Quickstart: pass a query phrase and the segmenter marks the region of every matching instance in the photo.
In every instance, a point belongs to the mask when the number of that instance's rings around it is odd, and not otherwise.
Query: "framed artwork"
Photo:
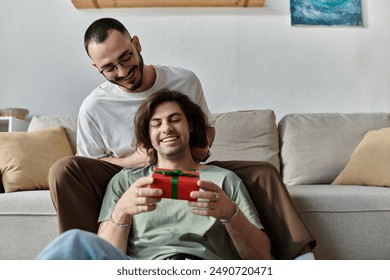
[[[80,9],[91,8],[123,8],[146,7],[245,7],[263,7],[266,0],[72,0],[72,2],[76,8]]]
[[[335,26],[362,26],[362,13],[361,0],[290,0],[291,25],[312,25]]]

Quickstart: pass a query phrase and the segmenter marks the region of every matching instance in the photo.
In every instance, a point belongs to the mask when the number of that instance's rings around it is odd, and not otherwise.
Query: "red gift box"
[[[199,186],[198,188],[197,182],[199,179],[199,172],[193,171],[187,171],[164,169],[160,168],[156,168],[156,169],[152,176],[154,179],[153,183],[149,186],[152,188],[159,188],[163,190],[163,195],[160,197],[175,199],[179,199],[193,201],[198,200],[190,197],[190,193],[193,191],[199,191]]]

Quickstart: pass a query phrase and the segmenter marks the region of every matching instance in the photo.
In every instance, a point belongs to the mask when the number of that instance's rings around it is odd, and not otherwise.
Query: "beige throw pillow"
[[[63,126],[66,132],[68,139],[70,145],[74,154],[76,154],[76,141],[77,135],[76,137],[77,125],[77,116],[59,116],[46,115],[42,116],[34,116],[31,120],[28,128],[28,132],[45,129],[52,128],[60,126]]]
[[[2,175],[2,181],[4,186],[5,192],[11,192],[23,190],[42,189],[48,189],[48,183],[47,178],[50,167],[56,161],[66,156],[72,155],[72,150],[68,141],[64,128],[61,126],[54,128],[40,130],[32,132],[20,132],[0,133],[0,168]]]
[[[390,127],[368,132],[353,152],[349,161],[343,170],[333,182],[332,185],[357,185],[380,186],[390,186]]]

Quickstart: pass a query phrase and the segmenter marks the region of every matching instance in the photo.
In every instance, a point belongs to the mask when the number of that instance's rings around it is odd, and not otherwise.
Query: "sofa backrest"
[[[212,155],[209,160],[244,160],[267,161],[271,162],[280,171],[279,152],[279,141],[275,115],[272,110],[252,110],[250,111],[242,111],[214,114],[216,131],[216,137],[211,149]],[[77,116],[34,116],[31,121],[29,126],[28,131],[32,131],[41,129],[54,127],[62,125],[65,129],[71,146],[74,153],[76,152],[76,142]]]
[[[290,114],[285,116],[276,124],[274,111],[270,110],[249,110],[214,114],[216,121],[215,125],[217,133],[211,149],[212,155],[209,160],[242,160],[269,161],[280,171],[287,185],[314,184],[329,184],[335,179],[345,166],[355,148],[368,131],[390,126],[390,113],[355,113],[351,114],[333,113],[312,113]],[[32,131],[62,125],[66,130],[72,149],[76,153],[76,140],[77,116],[34,116],[27,131]]]
[[[282,174],[286,185],[315,184],[329,184],[334,180],[346,165],[352,153],[365,134],[370,130],[374,130],[390,126],[390,113],[353,113],[349,114],[335,113],[308,113],[306,114],[293,114],[287,115],[281,119],[278,125],[280,138],[280,151]]]
[[[280,171],[279,152],[279,141],[278,132],[275,115],[272,110],[250,110],[248,111],[239,111],[215,114],[215,120],[216,136],[211,149],[212,155],[208,161],[219,160],[243,160],[266,161],[272,163]]]

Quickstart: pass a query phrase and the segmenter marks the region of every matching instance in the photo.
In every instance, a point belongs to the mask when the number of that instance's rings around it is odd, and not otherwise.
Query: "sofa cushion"
[[[389,169],[390,163],[390,128],[381,128],[383,129],[367,132],[367,133],[352,154],[348,163],[332,184],[351,185],[362,185],[385,186],[390,186],[390,173]]]
[[[248,111],[240,111],[224,113],[214,114],[215,118],[216,137],[211,149],[212,155],[208,161],[219,160],[244,160],[267,161],[274,165],[280,171],[279,155],[279,143],[278,132],[275,119],[275,113],[271,110],[252,110]]]
[[[390,126],[390,114],[386,113],[356,113],[352,114],[330,113],[309,113],[305,114],[294,114],[286,115],[279,123],[279,132],[281,140],[281,152],[282,172],[286,185],[309,184],[331,184],[345,166],[355,148],[368,131]]]
[[[27,190],[27,191],[7,193],[5,194],[0,194],[0,216],[11,215],[11,216],[18,215],[22,216],[35,215],[49,215],[56,216],[56,212],[51,199],[49,190]]]
[[[29,124],[28,131],[33,131],[61,126],[64,127],[70,144],[72,149],[73,154],[76,154],[76,142],[77,120],[77,116],[34,116]]]
[[[58,229],[56,212],[51,200],[50,194],[48,190],[32,190],[10,193],[0,194],[0,228],[0,260],[33,260],[58,234]]]
[[[317,245],[314,251],[316,259],[348,259],[353,260],[374,259],[384,259],[388,260],[390,257],[390,243],[383,241],[388,239],[388,234],[390,231],[390,193],[388,188],[370,186],[312,185],[296,185],[287,187],[293,202],[303,220],[317,240]]]
[[[48,189],[48,185],[47,178],[49,169],[54,162],[63,157],[72,155],[72,151],[68,141],[63,127],[47,129],[31,132],[13,132],[0,134],[0,168],[2,175],[2,181],[4,186],[5,192],[11,192],[20,190],[43,189]]]

